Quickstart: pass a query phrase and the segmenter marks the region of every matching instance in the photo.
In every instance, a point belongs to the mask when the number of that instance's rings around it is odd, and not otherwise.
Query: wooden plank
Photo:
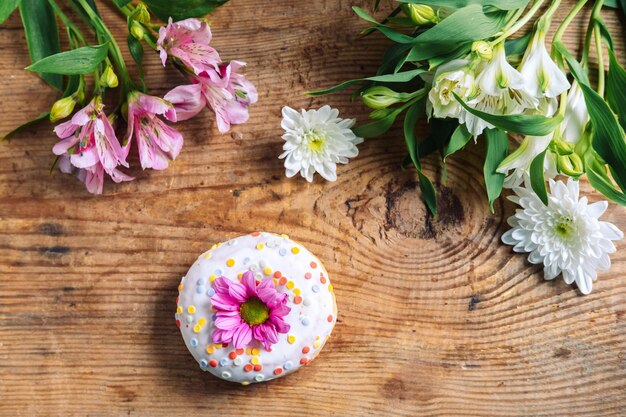
[[[167,171],[133,171],[138,180],[125,184],[105,184],[105,195],[92,198],[72,176],[48,175],[54,138],[49,125],[31,129],[0,145],[0,415],[135,415],[312,416],[520,415],[527,416],[617,416],[626,414],[626,245],[620,242],[610,272],[601,274],[592,294],[583,298],[561,281],[543,282],[540,269],[498,242],[514,206],[500,198],[494,216],[489,213],[482,178],[482,143],[450,159],[446,185],[439,183],[441,216],[431,220],[421,202],[414,172],[398,168],[406,153],[400,128],[360,146],[361,155],[340,170],[337,183],[285,179],[281,162],[276,158],[281,149],[280,107],[313,107],[328,103],[341,109],[343,115],[365,120],[368,110],[345,94],[310,99],[304,92],[373,73],[388,42],[376,35],[362,41],[354,38],[364,24],[350,12],[351,0],[305,2],[234,0],[213,15],[214,44],[224,58],[248,61],[248,76],[258,87],[261,101],[252,108],[250,122],[220,136],[209,113],[180,125],[187,141],[179,158]],[[177,282],[197,255],[212,243],[257,229],[284,232],[307,246],[324,261],[335,287],[339,308],[337,329],[318,360],[290,377],[245,388],[221,381],[201,372],[187,351],[173,320]],[[55,101],[55,94],[32,74],[19,70],[29,62],[17,16],[0,27],[0,133],[45,110]],[[183,79],[171,69],[163,70],[156,54],[147,54],[146,80],[154,93],[161,94]],[[608,10],[604,18],[618,40],[618,56],[623,59],[622,20]],[[588,11],[574,21],[564,40],[569,46],[578,46]],[[125,22],[103,3],[100,9],[121,40],[124,36]],[[605,218],[626,231],[626,211],[611,204]],[[431,178],[442,178],[438,161],[429,158],[423,166]],[[584,182],[581,187],[594,201],[602,198]],[[565,15],[566,7],[559,8],[557,20]]]

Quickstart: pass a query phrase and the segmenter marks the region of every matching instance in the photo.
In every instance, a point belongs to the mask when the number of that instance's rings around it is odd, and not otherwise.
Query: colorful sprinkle
[[[314,293],[318,293],[320,291],[320,287],[316,284],[311,287],[313,288],[311,288]]]
[[[300,251],[301,250],[297,247],[293,247],[292,246],[291,251],[294,254],[298,254]]]
[[[305,278],[306,279],[310,279],[312,278],[312,274],[308,272],[307,273],[306,272],[304,276]]]
[[[217,277],[217,275],[216,274],[211,274],[213,275],[210,275],[209,280],[212,284],[214,282]]]
[[[294,301],[293,299],[294,304],[298,304],[302,303],[303,299],[301,298],[303,297],[298,296],[294,297]]]
[[[247,372],[251,372],[253,369],[253,365],[249,364],[246,364],[244,367],[244,371]]]
[[[204,359],[203,358],[200,362],[200,367],[202,368],[206,368],[208,364],[206,360]]]
[[[293,363],[290,361],[286,361],[283,366],[284,369],[287,370],[291,370],[293,367]]]
[[[329,292],[333,292],[334,288],[332,284],[329,284],[328,287]]]
[[[301,290],[297,288],[296,287],[293,291],[293,293],[297,296],[299,296],[301,294]]]
[[[254,365],[258,365],[260,362],[259,357],[257,356],[255,356],[251,358],[250,362]]]
[[[286,285],[287,288],[289,289],[293,289],[295,287],[295,283],[292,281],[288,281]]]
[[[192,338],[190,342],[191,342],[192,347],[196,347],[198,344],[198,340],[196,338]]]
[[[211,257],[211,252],[207,252],[206,254],[205,252],[204,258],[206,259],[210,259]]]
[[[316,269],[317,267],[317,266],[316,262],[311,262],[310,264],[311,268]]]
[[[279,255],[281,256],[285,256],[287,252],[285,248],[280,248],[279,251]]]
[[[328,322],[332,322],[333,321],[333,317],[332,315],[328,315],[327,320]]]
[[[241,355],[244,354],[244,349],[242,348],[238,348],[240,349],[236,349],[236,351],[235,351],[237,355]]]
[[[309,353],[310,349],[308,346],[305,346],[304,348],[303,346],[302,353],[305,354]]]
[[[235,260],[231,258],[226,261],[226,265],[229,267],[233,267],[235,264]]]
[[[310,324],[310,319],[307,317],[303,317],[301,320],[302,325],[307,326]]]
[[[207,291],[207,296],[212,297],[214,294],[215,296],[215,290],[213,288],[209,288]]]
[[[176,314],[182,314],[183,310],[181,306],[177,306],[176,312],[178,313]]]
[[[195,324],[197,325],[194,325],[193,329],[194,333],[199,333],[201,330],[201,326],[199,324]]]
[[[256,245],[256,249],[261,250],[264,248],[264,244],[263,243],[259,243]]]
[[[196,310],[195,306],[192,305],[188,307],[187,310],[189,314],[194,314]]]
[[[182,291],[183,287],[182,281],[178,286],[178,292],[180,293]]]
[[[313,345],[314,348],[316,349],[320,347],[320,343],[319,341],[315,341]]]
[[[223,377],[221,378],[227,379],[231,378],[231,373],[227,371],[223,371],[225,372],[222,372],[221,376]]]
[[[272,269],[268,267],[265,267],[263,272],[264,272],[265,275],[271,275],[272,273]]]
[[[205,292],[205,287],[203,286],[199,286],[196,288],[196,292],[197,294],[201,294]]]
[[[251,353],[252,355],[257,356],[260,354],[260,349],[258,348],[252,348]]]
[[[282,273],[279,271],[275,271],[277,272],[274,272],[273,276],[278,279],[282,277]]]
[[[252,232],[251,235],[251,236],[256,237],[260,235],[260,232],[258,231],[254,231],[256,232]]]
[[[207,322],[205,318],[204,319],[203,317],[198,320],[198,324],[201,326],[205,326]]]
[[[181,324],[180,320],[177,319],[176,322],[177,327],[180,328]]]
[[[288,280],[287,279],[286,277],[281,277],[279,281],[279,285],[286,285]]]
[[[287,339],[288,343],[293,344],[295,343],[296,339],[297,338],[293,335],[289,335]]]
[[[264,376],[263,374],[259,374],[255,376],[255,380],[258,382],[259,382],[263,381],[265,377]]]
[[[248,381],[245,381],[241,382],[242,387],[243,386],[246,386],[250,384],[250,382]]]
[[[218,366],[218,362],[214,359],[211,359],[209,363],[210,366],[214,368]]]
[[[258,364],[256,365],[254,365],[254,371],[258,372],[262,370],[262,365]]]
[[[239,366],[243,364],[243,359],[240,357],[238,357],[233,361],[236,366]]]
[[[222,366],[226,366],[228,362],[228,359],[226,358],[222,358],[221,360],[220,358],[219,365]]]
[[[300,359],[300,364],[305,365],[308,363],[308,359],[305,357],[304,357]]]
[[[326,282],[326,278],[323,276],[320,277],[320,282],[323,284],[327,283]]]
[[[237,358],[237,353],[234,351],[233,351],[229,353],[229,357],[232,361],[233,360]]]
[[[208,345],[206,349],[206,352],[209,354],[213,354],[215,350],[215,347],[212,345]]]
[[[272,372],[276,375],[278,375],[282,374],[283,370],[282,368],[277,368]]]

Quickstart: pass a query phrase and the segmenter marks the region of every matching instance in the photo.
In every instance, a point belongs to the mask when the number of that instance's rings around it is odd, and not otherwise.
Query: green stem
[[[48,2],[52,8],[55,14],[60,18],[62,22],[76,37],[82,45],[88,45],[88,44],[81,32],[72,22],[59,7],[54,0],[48,0]]]
[[[592,19],[590,19],[588,25],[583,46],[582,59],[581,65],[582,65],[584,69],[587,69],[588,65],[589,54],[594,25]]]
[[[557,29],[553,38],[553,43],[561,41],[563,35],[569,25],[575,17],[582,9],[588,0],[579,0],[576,4],[570,11],[563,21]]]
[[[604,0],[597,0],[592,11],[591,21],[594,21],[594,27],[593,31],[594,35],[596,50],[598,62],[598,82],[597,91],[600,96],[604,98],[605,82],[605,67],[604,62],[602,38],[600,28],[598,21],[600,17],[600,13]]]
[[[501,42],[510,36],[515,33],[520,29],[533,17],[543,4],[545,0],[537,0],[525,15],[512,26],[493,41],[489,45],[493,46]]]

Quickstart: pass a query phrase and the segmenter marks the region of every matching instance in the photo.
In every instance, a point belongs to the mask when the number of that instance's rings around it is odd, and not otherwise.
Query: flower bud
[[[411,20],[415,25],[419,26],[432,23],[435,24],[439,23],[440,19],[435,12],[431,7],[427,5],[413,4],[405,4],[403,8],[404,12]]]
[[[389,88],[382,86],[376,86],[369,88],[361,94],[361,98],[365,105],[373,109],[384,109],[394,104],[402,101],[402,100],[399,94]]]
[[[477,56],[484,60],[491,60],[493,56],[493,48],[487,42],[480,40],[482,41],[477,41],[473,42],[471,49]]]
[[[132,21],[130,25],[130,32],[133,37],[138,40],[142,40],[144,36],[145,32],[143,27],[141,24],[136,21]]]
[[[369,118],[374,120],[378,120],[386,117],[394,110],[390,109],[376,109],[378,110],[374,110],[369,114]]]
[[[554,152],[558,155],[569,155],[573,153],[575,145],[572,143],[568,142],[558,139],[552,141],[550,145]]]
[[[147,24],[150,23],[150,15],[144,3],[140,2],[137,6],[133,15],[133,19],[143,24]]]
[[[63,119],[67,117],[72,113],[76,103],[76,101],[73,95],[65,97],[58,100],[54,103],[50,111],[50,115],[49,117],[51,122],[55,122],[59,120]]]
[[[560,173],[567,175],[574,178],[580,177],[584,172],[584,165],[579,155],[575,153],[568,155],[561,155],[557,156],[557,168]]]
[[[105,86],[111,88],[115,88],[119,85],[118,78],[113,70],[112,66],[107,66],[101,77],[101,83]]]

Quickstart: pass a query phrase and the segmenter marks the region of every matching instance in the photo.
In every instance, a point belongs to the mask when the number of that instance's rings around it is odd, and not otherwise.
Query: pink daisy
[[[211,297],[212,305],[216,312],[215,328],[212,337],[214,343],[233,343],[236,349],[245,347],[254,339],[263,344],[266,350],[270,349],[271,345],[278,342],[278,333],[287,333],[291,327],[282,319],[292,310],[286,305],[287,299],[287,294],[279,293],[276,289],[272,279],[267,279],[260,282],[256,281],[252,272],[244,272],[241,282],[234,282],[222,276],[217,278],[213,284],[216,293]]]

